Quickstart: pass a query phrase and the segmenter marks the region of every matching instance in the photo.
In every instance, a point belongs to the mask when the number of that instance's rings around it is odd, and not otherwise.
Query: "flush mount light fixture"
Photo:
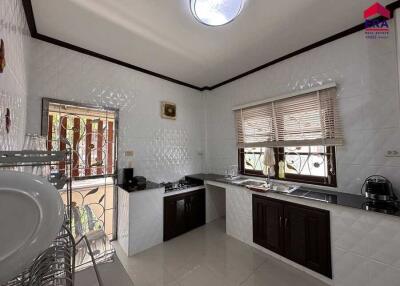
[[[192,13],[198,21],[206,25],[215,26],[220,26],[228,23],[234,20],[240,13],[242,9],[244,0],[191,0],[191,9]]]

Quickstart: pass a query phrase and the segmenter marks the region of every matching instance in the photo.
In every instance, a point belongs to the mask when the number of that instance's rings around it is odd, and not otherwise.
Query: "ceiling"
[[[190,13],[190,0],[31,0],[36,26],[38,33],[166,76],[199,87],[212,86],[323,39],[350,28],[363,22],[363,10],[376,1],[369,0],[281,0],[277,1],[259,0],[247,0],[242,12],[236,20],[224,26],[212,27],[200,24]],[[394,0],[381,0],[380,4],[387,5]]]

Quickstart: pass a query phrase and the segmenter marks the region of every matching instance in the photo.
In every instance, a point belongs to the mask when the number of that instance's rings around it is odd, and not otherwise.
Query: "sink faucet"
[[[268,187],[271,187],[270,170],[271,167],[267,166],[266,166],[267,171],[266,184]]]

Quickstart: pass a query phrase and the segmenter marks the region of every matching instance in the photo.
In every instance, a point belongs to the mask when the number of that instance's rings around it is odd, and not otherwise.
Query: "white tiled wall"
[[[344,123],[345,145],[337,149],[337,167],[338,187],[341,192],[359,193],[363,181],[368,175],[379,174],[386,176],[392,181],[400,195],[400,158],[388,158],[384,156],[386,150],[400,150],[399,103],[397,62],[394,20],[390,20],[391,29],[389,38],[384,40],[366,40],[363,31],[345,37],[267,68],[210,92],[206,95],[206,135],[207,147],[206,165],[209,172],[223,173],[226,167],[237,163],[237,155],[235,141],[234,119],[232,110],[233,106],[268,98],[298,90],[309,88],[333,81],[337,83],[341,117]]]
[[[203,166],[204,132],[203,95],[198,91],[184,87],[92,57],[36,40],[32,40],[32,58],[30,70],[30,92],[28,100],[27,127],[28,132],[40,132],[41,110],[41,97],[46,97],[119,108],[120,112],[119,131],[119,167],[128,167],[128,158],[124,157],[124,150],[134,150],[134,166],[136,175],[142,175],[157,182],[176,180],[187,174],[201,172]],[[177,120],[169,120],[160,118],[160,101],[170,101],[177,104]]]
[[[6,55],[6,67],[4,72],[0,76],[0,150],[17,150],[22,148],[23,141],[23,137],[25,133],[25,122],[27,90],[27,77],[28,67],[27,63],[30,49],[30,36],[21,2],[20,0],[0,0],[0,38],[4,40]],[[7,107],[10,109],[11,119],[11,127],[9,133],[6,132],[5,125],[5,115]]]

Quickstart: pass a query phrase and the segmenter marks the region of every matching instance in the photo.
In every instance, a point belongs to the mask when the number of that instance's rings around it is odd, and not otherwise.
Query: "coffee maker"
[[[393,191],[392,183],[386,178],[382,176],[378,175],[373,175],[366,178],[362,187],[361,192],[365,197],[367,201],[363,203],[362,207],[366,210],[389,214],[393,214],[399,212],[399,204],[396,196]]]
[[[376,201],[386,201],[384,202],[392,201],[396,201],[397,198],[393,191],[392,183],[386,178],[380,175],[372,175],[365,179],[361,192],[368,199]]]

